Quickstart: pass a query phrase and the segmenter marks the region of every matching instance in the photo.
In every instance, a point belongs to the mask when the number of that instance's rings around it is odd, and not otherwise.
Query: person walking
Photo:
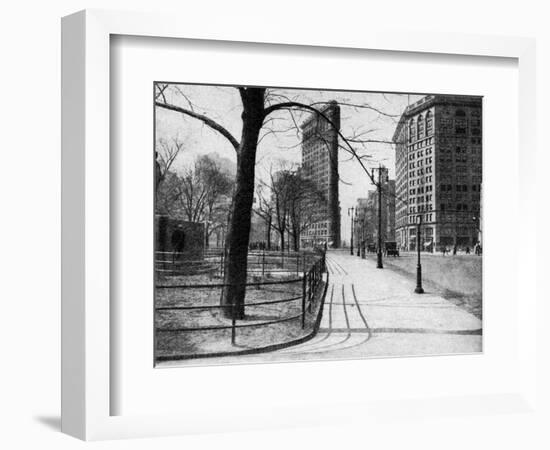
[[[181,223],[177,225],[177,227],[172,234],[171,241],[173,252],[172,256],[173,256],[172,260],[173,264],[181,255],[185,247],[185,233],[183,230],[183,226]]]
[[[457,244],[455,244],[453,248],[453,256],[457,254]]]

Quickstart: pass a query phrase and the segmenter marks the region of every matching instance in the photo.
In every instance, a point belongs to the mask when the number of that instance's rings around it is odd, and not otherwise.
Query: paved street
[[[335,359],[369,357],[445,354],[480,352],[482,347],[481,320],[428,290],[422,295],[414,294],[415,279],[389,268],[377,269],[374,259],[363,260],[344,251],[328,251],[327,262],[330,279],[319,332],[311,341],[274,352],[242,357],[242,362],[317,359]],[[205,359],[201,363],[213,364],[236,362],[230,358]]]

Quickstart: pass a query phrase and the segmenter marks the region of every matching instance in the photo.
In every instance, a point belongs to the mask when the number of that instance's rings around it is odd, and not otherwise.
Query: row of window
[[[432,222],[433,218],[433,214],[431,213],[427,214],[424,214],[423,217],[423,221],[426,222]],[[409,216],[408,220],[409,224],[416,224],[417,222],[417,216]],[[411,229],[411,235],[416,235],[416,231],[415,229]]]
[[[432,166],[428,166],[424,168],[420,168],[416,170],[416,174],[414,170],[409,172],[409,178],[413,178],[415,176],[420,176],[426,174],[432,173]]]
[[[422,186],[415,189],[415,188],[409,190],[409,195],[419,194],[423,194],[425,192],[432,192],[433,190],[433,185],[429,185],[425,186]]]
[[[431,137],[415,143],[408,146],[409,151],[412,151],[420,149],[433,144],[433,137]]]
[[[414,214],[418,212],[422,212],[431,211],[433,210],[433,205],[431,204],[421,204],[416,207],[414,206],[409,206],[409,214]]]
[[[418,115],[415,123],[415,118],[412,118],[409,122],[409,142],[421,139],[433,133],[433,116],[431,111],[427,111],[425,117],[421,114]]]
[[[432,175],[430,175],[425,177],[421,177],[423,178],[409,180],[409,187],[411,187],[416,185],[418,186],[422,185],[426,183],[431,183],[432,181]]]

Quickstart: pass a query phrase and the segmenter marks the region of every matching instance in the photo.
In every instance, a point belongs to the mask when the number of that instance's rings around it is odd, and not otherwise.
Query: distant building
[[[357,223],[355,227],[354,239],[358,242],[364,241],[368,244],[377,244],[378,240],[378,194],[376,189],[368,192],[367,198],[361,198],[357,199],[356,210]],[[382,233],[382,242],[395,241],[395,180],[388,180],[388,171],[384,170],[381,176],[382,182],[382,190],[381,207],[382,215],[381,219]]]
[[[402,249],[414,250],[417,244],[416,223],[421,215],[423,223],[421,245],[425,250],[447,246],[472,247],[479,239],[480,196],[482,181],[482,101],[480,97],[443,95],[430,95],[407,107],[403,113],[393,136],[396,147],[396,239]]]
[[[354,226],[354,236],[355,244],[360,246],[363,241],[366,244],[374,242],[374,234],[375,212],[373,199],[374,199],[373,195],[374,191],[369,191],[367,198],[358,198],[355,210],[356,222]]]
[[[325,107],[321,111],[330,121],[317,114],[312,114],[310,118],[301,125],[303,138],[302,143],[302,172],[304,177],[315,182],[318,189],[326,194],[326,203],[322,205],[317,205],[321,218],[305,230],[300,238],[302,247],[326,244],[330,247],[337,248],[341,246],[339,193],[338,188],[339,181],[338,166],[338,134],[340,127],[340,108],[336,102],[332,101]]]

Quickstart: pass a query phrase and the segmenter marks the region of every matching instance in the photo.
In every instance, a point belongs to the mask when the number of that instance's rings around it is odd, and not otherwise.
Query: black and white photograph
[[[204,85],[173,82],[154,82],[155,260],[154,338],[156,367],[198,365],[482,353],[482,97],[477,96],[239,86]]]

